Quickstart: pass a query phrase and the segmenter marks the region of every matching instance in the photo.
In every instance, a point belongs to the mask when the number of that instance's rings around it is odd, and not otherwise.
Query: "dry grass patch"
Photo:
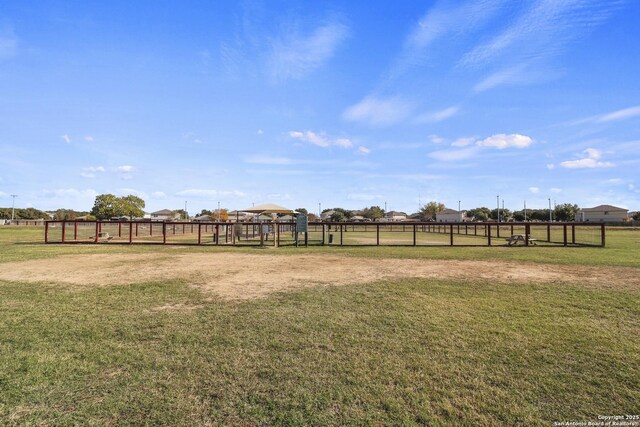
[[[496,283],[571,283],[594,289],[640,289],[640,272],[638,268],[618,267],[596,267],[572,265],[533,264],[508,261],[487,261],[376,259],[327,255],[259,255],[235,253],[193,253],[159,257],[153,254],[101,254],[67,255],[54,258],[0,264],[0,280],[27,282],[61,283],[76,286],[95,287],[180,279],[195,287],[229,300],[243,300],[267,296],[272,293],[314,286],[337,286],[407,278],[428,278],[466,280],[484,280]]]

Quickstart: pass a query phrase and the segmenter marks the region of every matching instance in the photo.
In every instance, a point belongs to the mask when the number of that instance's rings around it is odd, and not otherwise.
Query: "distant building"
[[[443,211],[436,213],[436,222],[464,222],[468,220],[466,215],[466,211],[460,211],[452,209],[445,208]]]
[[[601,205],[591,208],[583,208],[576,213],[576,221],[587,222],[622,222],[628,220],[628,209],[617,207],[610,205]]]
[[[153,221],[172,221],[176,220],[180,218],[180,214],[171,210],[165,209],[159,211],[153,212],[150,215],[150,219]]]
[[[407,218],[407,214],[403,212],[395,211],[388,211],[390,212],[386,212],[384,217],[386,221],[397,222],[401,221],[405,221]]]

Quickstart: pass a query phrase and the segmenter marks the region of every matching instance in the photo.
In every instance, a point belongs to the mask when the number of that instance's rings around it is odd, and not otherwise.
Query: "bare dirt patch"
[[[261,255],[230,253],[194,253],[160,257],[153,254],[100,254],[66,255],[54,258],[0,264],[0,280],[30,282],[60,283],[78,286],[103,286],[180,279],[184,280],[191,285],[226,299],[248,299],[267,296],[272,293],[312,286],[336,286],[410,277],[465,280],[484,280],[495,283],[574,283],[591,288],[640,290],[640,269],[620,267],[598,267],[533,264],[499,261],[415,260],[399,259],[379,259],[325,255]],[[186,309],[183,307],[167,307],[166,309]]]

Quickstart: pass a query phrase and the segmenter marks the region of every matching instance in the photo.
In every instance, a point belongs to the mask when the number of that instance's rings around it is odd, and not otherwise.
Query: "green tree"
[[[640,221],[640,211],[637,211],[632,217],[633,220]]]
[[[370,206],[372,207],[365,208],[361,211],[361,215],[366,218],[372,221],[377,221],[382,218],[383,218],[385,213],[383,209],[382,209],[378,206]]]
[[[574,204],[565,203],[557,205],[556,206],[553,212],[556,220],[565,222],[570,221],[574,221],[577,213],[579,209],[578,205]]]
[[[207,215],[212,216],[212,210],[202,209],[200,213],[196,216],[200,216]]]
[[[346,221],[347,218],[342,210],[334,210],[334,212],[330,215],[329,220],[329,221],[334,222],[341,222]]]
[[[308,210],[305,208],[299,208],[294,211],[301,213],[305,215],[308,215]]]
[[[499,210],[496,208],[492,210],[491,209],[490,218],[494,220],[498,220],[498,215],[500,216],[499,220],[502,222],[511,220],[512,218],[512,214],[510,210],[505,208],[500,208]]]
[[[431,221],[436,219],[436,214],[444,210],[446,205],[433,201],[431,201],[425,205],[421,208],[419,212],[421,220],[426,221]]]
[[[475,208],[467,211],[466,214],[467,216],[475,221],[485,221],[489,219],[490,217],[491,211],[489,208],[485,207],[481,207],[479,208]]]
[[[121,211],[121,215],[125,215],[131,219],[138,217],[139,218],[144,216],[145,201],[137,196],[132,195],[128,195],[123,197],[119,198],[119,202]]]
[[[77,214],[75,211],[68,209],[59,209],[55,211],[53,219],[58,220],[73,220],[77,218]]]
[[[98,219],[101,220],[108,219],[116,216],[120,216],[120,208],[119,204],[118,197],[112,194],[102,194],[97,196],[95,200],[94,205],[90,213]]]

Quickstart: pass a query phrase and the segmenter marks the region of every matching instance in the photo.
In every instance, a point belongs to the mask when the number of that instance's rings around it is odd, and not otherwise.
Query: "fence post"
[[[65,243],[66,241],[66,222],[64,219],[62,222],[62,243]]]
[[[340,226],[340,244],[342,247],[343,243],[343,228],[344,228],[342,224]]]
[[[601,224],[601,246],[604,247],[605,247],[605,223]]]
[[[166,244],[166,224],[164,221],[163,224],[162,230],[163,236],[163,244]]]
[[[488,246],[491,246],[491,224],[487,224],[486,227],[486,233],[488,237]]]
[[[376,245],[379,246],[380,244],[380,224],[376,224]]]
[[[551,243],[551,225],[549,222],[547,225],[547,242]]]
[[[78,231],[78,225],[77,221],[75,222],[74,223],[74,241],[77,241]]]
[[[45,243],[48,243],[48,237],[49,227],[49,223],[47,220],[45,223]]]
[[[571,228],[572,230],[572,244],[575,244],[576,242],[576,231],[575,224],[572,224]]]
[[[129,244],[132,244],[133,232],[133,222],[130,221],[129,224]]]
[[[414,222],[413,227],[413,246],[415,246],[417,245],[416,232],[416,225]]]
[[[450,246],[453,246],[453,224],[450,224]]]
[[[563,242],[564,246],[567,246],[567,226],[565,223],[563,226]]]
[[[525,246],[529,246],[530,229],[530,225],[529,224],[525,224]]]
[[[98,238],[100,230],[99,221],[96,221],[95,231],[94,242],[94,243],[98,243]]]

